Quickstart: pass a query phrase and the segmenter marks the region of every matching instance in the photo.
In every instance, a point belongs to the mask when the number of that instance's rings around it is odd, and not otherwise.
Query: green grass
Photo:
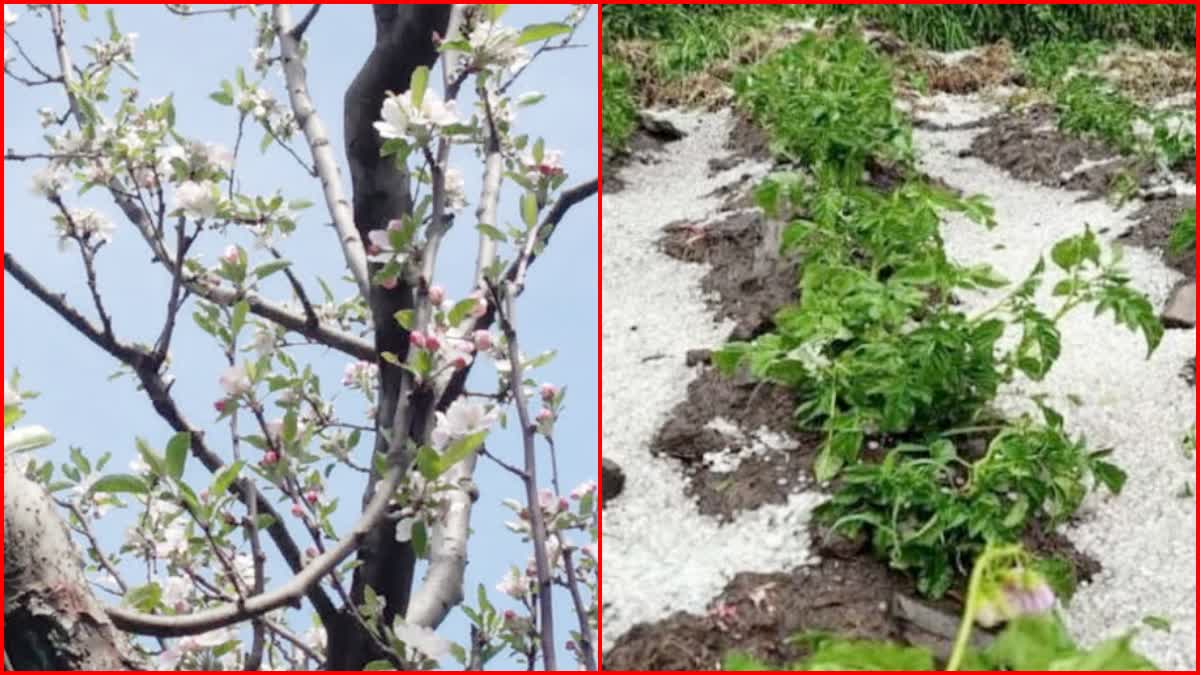
[[[606,57],[604,62],[603,77],[603,114],[602,119],[604,144],[621,149],[633,132],[636,121],[636,102],[634,97],[632,77],[627,66],[616,58]]]

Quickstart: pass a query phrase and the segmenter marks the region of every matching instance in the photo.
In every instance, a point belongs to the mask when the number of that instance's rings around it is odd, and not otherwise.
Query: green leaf
[[[1171,623],[1168,619],[1158,616],[1151,615],[1143,617],[1142,622],[1149,627],[1155,630],[1166,632],[1171,629]]]
[[[256,267],[253,273],[260,281],[275,273],[283,270],[291,266],[291,261],[287,260],[275,260]]]
[[[150,472],[157,476],[163,476],[168,475],[163,460],[144,439],[137,437],[135,441],[137,449],[143,460],[149,466]]]
[[[117,494],[115,493],[145,494],[149,491],[149,487],[144,479],[140,476],[127,474],[114,474],[100,477],[91,487],[90,492],[94,493]]]
[[[166,446],[166,466],[168,475],[177,480],[182,477],[191,443],[191,432],[179,432],[172,437]]]
[[[428,535],[426,526],[424,521],[419,520],[413,525],[412,532],[412,543],[415,554],[419,558],[424,557],[427,551],[428,545]]]
[[[209,493],[214,497],[224,494],[230,487],[238,477],[242,469],[246,465],[244,461],[239,459],[230,465],[224,468],[215,478],[210,488]]]
[[[386,660],[375,660],[366,664],[363,669],[365,671],[389,671],[394,669],[390,661]]]
[[[161,603],[162,590],[158,583],[152,582],[148,584],[130,589],[126,594],[123,599],[126,604],[142,612],[148,613],[153,611],[158,608]]]
[[[830,446],[826,446],[821,451],[814,466],[814,473],[818,482],[825,482],[835,477],[843,466],[843,459],[831,450]]]
[[[522,218],[525,224],[529,227],[533,227],[537,224],[538,206],[537,196],[531,191],[526,191],[521,198],[521,208]]]
[[[248,302],[243,299],[236,304],[233,309],[230,326],[230,331],[233,339],[236,339],[245,325],[250,308]]]
[[[414,310],[401,310],[394,313],[394,318],[398,325],[408,331],[412,330],[414,315]]]
[[[488,434],[485,430],[464,437],[451,444],[442,454],[439,461],[438,474],[440,476],[467,457],[482,445]]]
[[[76,4],[75,7],[81,20],[85,22],[89,21],[89,6],[86,4]]]
[[[427,66],[419,66],[413,71],[410,82],[410,94],[413,107],[419,110],[422,105],[429,78],[430,71]]]
[[[483,9],[489,21],[494,22],[498,21],[507,10],[509,6],[508,4],[488,4],[483,5]]]
[[[1051,662],[1062,655],[1075,653],[1075,646],[1065,628],[1055,615],[1034,617],[1019,617],[1010,623],[985,652],[985,656],[996,665],[1004,665],[1009,670],[1046,670]]]
[[[469,298],[457,302],[448,314],[447,320],[450,326],[457,326],[467,317],[477,304],[476,298]]]
[[[226,106],[232,106],[234,101],[232,92],[222,90],[210,94],[209,98],[219,104]]]
[[[1121,469],[1113,464],[1095,459],[1092,464],[1092,470],[1095,477],[1114,495],[1120,494],[1127,479],[1127,474]]]
[[[908,647],[884,642],[834,639],[822,642],[812,655],[804,663],[804,670],[823,671],[928,671],[934,670],[934,657],[925,647]]]
[[[435,449],[425,446],[418,451],[415,461],[419,472],[428,480],[434,480],[441,474],[440,463],[440,457]]]
[[[1107,640],[1089,651],[1074,654],[1052,661],[1045,669],[1053,671],[1150,671],[1159,670],[1152,662],[1132,649],[1132,633],[1123,637]]]
[[[517,39],[517,45],[524,45],[530,43],[549,39],[570,32],[570,26],[566,24],[554,22],[555,23],[547,23],[533,24],[525,27],[522,31]]]
[[[504,243],[507,242],[507,237],[500,230],[493,226],[481,223],[476,226],[476,229],[486,236],[495,241]]]
[[[725,655],[722,664],[722,670],[727,671],[772,671],[776,669],[767,664],[756,659],[750,655],[739,651],[734,651]]]

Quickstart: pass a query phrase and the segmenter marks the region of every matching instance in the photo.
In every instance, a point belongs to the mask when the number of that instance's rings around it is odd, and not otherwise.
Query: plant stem
[[[1018,556],[1021,552],[1021,547],[1017,545],[1009,545],[998,548],[989,547],[985,550],[976,561],[970,579],[966,604],[951,656],[946,667],[947,671],[956,671],[965,655],[975,616],[979,608],[980,598],[980,589],[986,568],[995,560],[1010,556]]]

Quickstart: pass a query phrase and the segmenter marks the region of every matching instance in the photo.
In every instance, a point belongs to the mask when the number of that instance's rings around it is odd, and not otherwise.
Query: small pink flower
[[[279,460],[279,456],[277,452],[273,450],[266,452],[262,460],[262,464],[266,466],[270,466],[276,464]]]
[[[561,512],[569,510],[569,503],[566,498],[560,497],[558,504],[558,510]]]
[[[434,285],[430,287],[428,292],[430,301],[435,307],[440,307],[444,302],[446,298],[446,294],[444,288],[439,285]]]
[[[466,355],[461,355],[453,357],[452,364],[456,370],[460,370],[464,369],[468,365],[468,361]]]
[[[316,504],[319,499],[319,493],[315,490],[310,490],[305,493],[305,497],[306,501],[311,504]]]
[[[439,339],[433,334],[429,334],[425,339],[425,348],[432,352],[436,351],[440,348],[441,344]]]
[[[425,349],[427,346],[427,338],[421,331],[412,331],[409,335],[409,340],[411,345],[419,349]]]
[[[239,248],[233,245],[230,245],[225,248],[221,258],[223,261],[231,265],[235,265],[240,263],[240,253]]]
[[[476,301],[471,311],[472,318],[480,318],[487,314],[488,304],[482,291],[477,290],[472,293],[470,297],[476,300]]]
[[[302,517],[304,514],[304,508],[298,502],[294,502],[291,509],[292,514],[297,517]]]
[[[517,616],[514,610],[508,609],[504,611],[503,617],[506,622],[510,622],[515,620]]]
[[[319,554],[318,550],[314,547],[311,546],[306,549],[305,554],[310,560],[316,558]]]
[[[215,409],[219,414],[223,414],[225,411],[227,403],[225,399],[221,399],[216,401],[215,401],[213,405]]]
[[[549,403],[553,402],[559,391],[557,387],[550,383],[543,383],[541,386],[540,391],[543,401]]]
[[[576,643],[572,640],[568,640],[565,644],[565,648],[569,651],[574,652],[576,649]]]
[[[589,494],[593,494],[596,489],[596,485],[595,481],[588,480],[578,485],[570,494],[572,499],[578,500]]]
[[[490,332],[486,330],[481,329],[475,331],[473,335],[473,340],[475,348],[480,351],[486,351],[492,348],[492,338]]]

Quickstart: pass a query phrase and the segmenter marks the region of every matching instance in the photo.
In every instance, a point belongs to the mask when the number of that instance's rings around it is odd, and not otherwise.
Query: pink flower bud
[[[505,621],[508,622],[514,621],[516,618],[516,614],[514,610],[508,609],[504,611],[503,617]]]
[[[575,642],[572,640],[568,640],[565,644],[565,648],[569,651],[575,652],[576,648]]]
[[[393,231],[400,231],[403,227],[403,221],[399,219],[391,219],[387,225],[387,229]]]
[[[487,314],[488,308],[488,304],[486,299],[484,299],[482,293],[476,292],[475,296],[476,302],[472,309],[471,314],[473,318],[480,318]]]
[[[550,383],[543,383],[540,389],[542,400],[548,403],[553,402],[559,391],[557,387]]]
[[[558,511],[562,512],[563,511],[567,511],[569,508],[569,503],[566,498],[560,497],[558,503]]]
[[[473,337],[474,346],[480,351],[485,351],[491,349],[492,345],[492,338],[490,332],[486,330],[481,329],[474,332]]]
[[[221,255],[221,259],[225,262],[232,265],[238,264],[240,261],[240,251],[235,245],[229,245],[224,250],[223,254]]]
[[[427,345],[427,338],[421,331],[412,331],[409,335],[410,344],[419,349],[425,349]]]
[[[537,413],[536,420],[540,423],[547,423],[553,421],[554,417],[554,413],[548,408],[543,408]]]
[[[307,557],[310,559],[314,558],[318,556],[319,552],[315,547],[309,546],[305,552]]]
[[[440,341],[435,335],[431,334],[425,337],[425,346],[427,350],[431,351],[437,351],[440,347]]]
[[[221,399],[214,402],[213,406],[219,414],[223,414],[225,411],[227,403],[225,399]]]
[[[292,514],[297,517],[302,517],[304,514],[304,508],[298,502],[294,502],[291,509]]]
[[[457,370],[465,369],[468,363],[467,359],[465,355],[458,355],[453,358],[452,363],[453,367]]]
[[[319,496],[316,490],[310,490],[305,493],[305,498],[307,502],[311,504],[315,504],[319,501]]]
[[[266,452],[262,460],[262,464],[266,466],[270,466],[275,464],[279,461],[279,456],[277,452],[273,450]]]
[[[444,288],[438,285],[434,285],[429,288],[428,293],[430,301],[434,306],[441,306],[445,300],[446,296]]]

